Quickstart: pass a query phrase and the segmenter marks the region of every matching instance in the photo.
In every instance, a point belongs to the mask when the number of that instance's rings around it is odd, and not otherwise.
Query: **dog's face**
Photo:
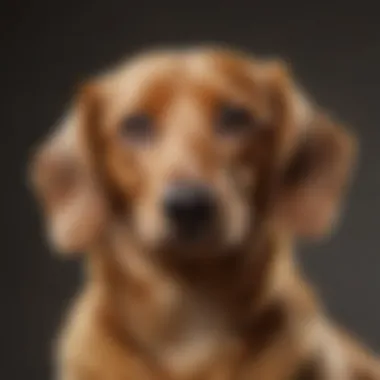
[[[217,255],[243,244],[265,218],[272,218],[290,233],[314,234],[324,231],[334,217],[351,164],[353,142],[347,133],[318,112],[294,84],[285,68],[277,62],[255,61],[237,53],[208,49],[195,49],[181,52],[157,52],[142,56],[117,69],[98,78],[84,88],[59,131],[42,149],[35,163],[34,179],[48,214],[53,241],[62,249],[73,250],[88,249],[116,220],[123,224],[134,239],[151,250],[164,250],[189,255]]]
[[[143,244],[156,248],[175,248],[182,252],[189,249],[192,255],[210,253],[239,244],[251,229],[255,219],[256,208],[254,204],[257,182],[261,183],[261,168],[274,155],[271,136],[275,127],[273,109],[264,74],[231,58],[208,53],[193,53],[171,54],[144,57],[106,78],[89,90],[87,96],[99,104],[94,106],[98,112],[98,126],[91,123],[89,135],[97,134],[102,146],[101,160],[109,183],[118,199],[116,208],[130,219],[129,227]]]

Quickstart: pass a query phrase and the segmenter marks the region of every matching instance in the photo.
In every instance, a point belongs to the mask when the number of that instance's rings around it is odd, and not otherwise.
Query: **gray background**
[[[58,118],[78,82],[124,56],[152,46],[204,42],[226,42],[259,54],[273,54],[290,60],[300,80],[322,105],[332,109],[336,115],[353,126],[361,138],[362,148],[360,166],[339,232],[330,241],[313,248],[302,249],[301,260],[334,317],[364,339],[374,348],[380,350],[380,316],[379,297],[380,235],[378,231],[380,205],[377,200],[380,187],[379,166],[380,110],[378,98],[378,87],[380,83],[380,29],[374,1],[372,9],[363,2],[350,6],[348,2],[320,4],[304,2],[297,5],[282,1],[250,2],[226,1],[194,3],[178,1],[170,5],[161,1],[72,1],[14,1],[2,1],[0,27],[0,92],[2,96],[0,118],[1,134],[1,218],[2,258],[0,266],[1,318],[1,343],[4,354],[0,356],[2,373],[12,379],[47,379],[50,369],[50,343],[68,301],[75,291],[79,278],[78,263],[61,261],[49,253],[44,242],[37,211],[25,185],[25,166],[30,149]]]

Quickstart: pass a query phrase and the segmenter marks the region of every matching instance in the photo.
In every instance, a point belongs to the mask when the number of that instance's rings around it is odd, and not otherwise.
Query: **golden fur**
[[[281,61],[255,59],[235,51],[207,48],[148,52],[96,78],[81,88],[68,113],[55,131],[39,149],[31,167],[33,185],[46,217],[49,239],[56,249],[67,254],[85,252],[85,282],[61,332],[57,352],[57,378],[64,380],[190,379],[209,380],[292,380],[380,379],[379,363],[370,351],[357,344],[329,320],[313,291],[304,279],[293,256],[294,243],[297,238],[317,238],[326,234],[336,220],[355,160],[356,142],[351,133],[315,105],[293,79],[289,70]],[[160,207],[160,200],[167,183],[178,180],[196,180],[207,184],[216,196],[219,204],[217,233],[208,235],[194,246],[173,239],[171,228]],[[254,117],[251,128],[222,136],[217,130],[219,106],[225,102],[243,107]],[[134,142],[122,133],[123,120],[137,111],[153,119],[153,135],[143,144]]]

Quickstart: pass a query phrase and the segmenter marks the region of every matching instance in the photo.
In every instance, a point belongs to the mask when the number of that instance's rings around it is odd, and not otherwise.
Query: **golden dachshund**
[[[355,137],[309,98],[296,82],[286,65],[277,60],[254,58],[245,53],[219,47],[197,47],[146,52],[102,74],[80,88],[67,114],[54,132],[39,148],[31,166],[32,185],[45,217],[48,237],[55,250],[66,254],[85,253],[84,282],[62,330],[57,348],[56,378],[63,380],[380,380],[380,365],[375,355],[332,322],[303,276],[294,257],[294,244],[300,238],[318,239],[330,232],[337,219],[342,201],[349,183],[357,152]]]

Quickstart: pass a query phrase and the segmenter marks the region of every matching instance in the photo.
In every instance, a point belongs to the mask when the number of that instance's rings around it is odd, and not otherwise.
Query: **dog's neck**
[[[212,260],[182,263],[172,265],[164,264],[150,256],[148,252],[143,252],[119,236],[118,240],[104,244],[90,255],[89,277],[90,284],[100,292],[105,318],[112,319],[109,325],[118,326],[117,331],[119,338],[126,335],[151,352],[168,353],[166,357],[172,357],[181,344],[201,357],[207,358],[207,352],[211,352],[224,344],[224,339],[242,341],[249,335],[262,333],[257,329],[273,328],[266,323],[277,323],[279,309],[277,304],[283,302],[280,294],[285,294],[296,272],[292,257],[291,242],[278,234],[265,234],[265,239],[252,246],[245,252],[239,252],[235,255]],[[188,352],[182,357],[190,358]]]

